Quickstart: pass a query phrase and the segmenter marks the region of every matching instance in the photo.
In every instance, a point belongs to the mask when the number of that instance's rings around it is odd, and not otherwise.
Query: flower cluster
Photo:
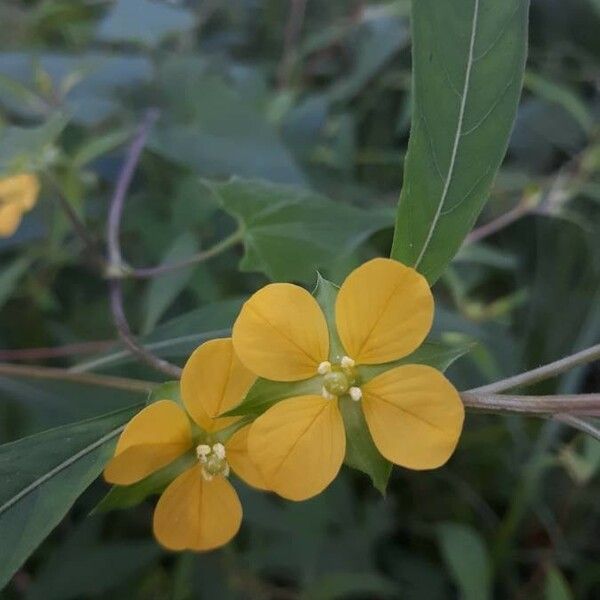
[[[35,175],[28,173],[23,173],[16,175],[0,179],[0,237],[10,237],[15,233],[19,226],[24,214],[33,208],[37,201],[40,187],[38,179]]]
[[[359,403],[375,447],[390,462],[411,469],[431,469],[443,465],[453,453],[462,429],[465,408],[452,384],[438,370],[422,364],[394,363],[418,349],[431,329],[434,307],[432,294],[425,279],[413,269],[389,259],[373,259],[349,274],[336,295],[334,315],[325,315],[313,296],[298,286],[281,283],[267,285],[246,301],[234,326],[231,339],[209,341],[196,350],[184,368],[180,389],[184,408],[167,399],[150,405],[129,422],[105,471],[107,481],[125,486],[140,480],[191,450],[198,456],[194,465],[178,475],[162,494],[154,514],[154,529],[157,539],[168,548],[203,550],[224,544],[236,534],[241,521],[241,506],[227,478],[231,470],[250,485],[298,502],[321,493],[338,474],[346,454],[346,434],[341,402]],[[277,401],[249,424],[238,417],[220,417],[242,401],[257,378],[280,382],[309,382],[310,392]],[[373,374],[372,365],[380,365]]]

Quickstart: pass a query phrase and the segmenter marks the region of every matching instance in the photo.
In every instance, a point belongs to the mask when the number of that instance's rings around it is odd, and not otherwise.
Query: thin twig
[[[540,381],[554,377],[580,365],[586,364],[600,359],[600,344],[599,344],[540,367],[490,384],[478,387],[467,391],[469,393],[496,393],[518,387],[531,385]]]
[[[75,373],[65,369],[48,367],[16,365],[12,364],[0,363],[0,376],[26,378],[34,378],[38,379],[67,381],[80,384],[96,386],[135,392],[148,393],[155,387],[155,383],[141,380],[88,373]]]
[[[570,426],[591,436],[600,441],[600,427],[596,426],[588,421],[577,416],[569,414],[559,414],[552,416],[554,420],[570,425]]]
[[[559,415],[563,413],[576,413],[580,415],[594,415],[600,412],[600,394],[553,395],[539,396],[505,395],[483,393],[463,392],[461,398],[465,407],[478,410],[489,411],[496,413],[508,412],[515,413],[523,413],[531,415]]]
[[[521,218],[535,211],[537,203],[532,202],[530,198],[524,197],[514,208],[485,224],[472,230],[465,240],[465,245],[476,243],[507,227]]]
[[[146,114],[144,121],[140,126],[128,151],[126,159],[119,176],[110,207],[107,226],[107,240],[109,267],[110,271],[121,269],[123,265],[119,239],[122,216],[126,196],[150,130],[158,118],[159,114],[157,109],[151,109]]]
[[[4,349],[0,350],[0,361],[40,360],[47,359],[86,354],[91,354],[104,351],[115,346],[116,340],[103,340],[101,341],[94,341],[73,343],[55,347],[47,347],[16,349]]]
[[[61,209],[71,224],[73,230],[84,246],[94,267],[104,271],[105,261],[99,249],[98,242],[94,238],[69,201],[63,192],[59,184],[49,172],[44,172],[44,178],[49,183],[56,193],[56,198]]]
[[[117,180],[109,211],[107,226],[107,241],[109,265],[107,271],[111,309],[115,326],[122,341],[133,353],[146,363],[157,370],[170,376],[178,378],[181,373],[181,368],[154,355],[137,342],[132,332],[126,317],[124,309],[122,284],[121,280],[123,273],[127,271],[123,263],[120,244],[120,232],[123,210],[129,187],[133,177],[151,127],[158,118],[158,111],[153,109],[147,112],[146,116],[129,148],[126,158]]]
[[[282,56],[278,71],[278,82],[280,88],[288,87],[291,79],[291,72],[294,62],[297,50],[297,46],[303,23],[306,9],[307,0],[290,0],[289,13],[284,32],[284,44]]]
[[[243,240],[244,230],[241,226],[234,233],[220,241],[213,246],[186,259],[173,263],[144,268],[132,268],[125,276],[141,279],[161,276],[177,270],[201,263],[221,253],[234,246]]]
[[[111,308],[115,325],[121,339],[131,352],[153,368],[172,377],[180,378],[182,370],[180,367],[158,357],[153,354],[138,343],[132,333],[125,315],[123,303],[122,282],[120,279],[113,279],[109,281],[109,288]]]

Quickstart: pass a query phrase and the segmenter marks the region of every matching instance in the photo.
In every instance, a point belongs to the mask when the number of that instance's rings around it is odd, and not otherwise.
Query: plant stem
[[[600,413],[600,394],[557,395],[547,396],[536,396],[502,395],[485,393],[463,392],[461,398],[465,407],[477,410],[490,411],[496,413],[508,412],[515,413],[523,413],[531,415],[559,415],[563,413],[576,413],[580,415],[586,414],[594,416]]]
[[[131,352],[137,356],[146,363],[161,372],[178,379],[181,375],[182,369],[175,365],[154,355],[137,342],[132,333],[125,315],[123,303],[122,282],[118,279],[113,279],[109,281],[109,291],[112,312],[115,325],[121,339]]]
[[[125,162],[119,176],[110,207],[107,226],[107,240],[109,268],[114,269],[120,269],[123,265],[119,239],[122,216],[126,196],[150,130],[158,118],[159,114],[157,109],[152,109],[147,112],[144,120],[140,126],[129,149]]]
[[[144,268],[134,268],[124,276],[131,277],[140,279],[158,277],[179,269],[203,262],[220,254],[242,241],[244,234],[244,228],[240,227],[230,235],[209,248],[181,261],[173,263]]]
[[[61,209],[71,224],[74,232],[81,241],[86,250],[90,260],[93,264],[93,266],[101,270],[105,269],[105,262],[104,258],[100,252],[97,242],[89,231],[85,224],[80,218],[63,192],[61,187],[50,172],[44,172],[44,178],[49,183],[56,193],[56,198]]]
[[[529,371],[486,385],[469,390],[465,393],[483,393],[492,394],[517,387],[528,386],[543,380],[548,379],[563,373],[577,366],[585,364],[600,359],[600,344],[591,347],[571,355]]]
[[[89,385],[142,393],[149,393],[157,384],[147,381],[88,373],[77,373],[69,371],[65,369],[48,367],[17,365],[0,363],[0,376],[38,379],[67,381],[80,384]]]
[[[101,341],[96,341],[73,343],[55,347],[26,348],[22,349],[6,349],[0,350],[0,361],[36,360],[62,357],[85,354],[91,354],[104,351],[109,349],[118,343],[114,340],[103,340]]]
[[[554,420],[567,424],[591,436],[600,441],[600,427],[594,425],[586,420],[574,415],[568,414],[558,414],[553,417]]]

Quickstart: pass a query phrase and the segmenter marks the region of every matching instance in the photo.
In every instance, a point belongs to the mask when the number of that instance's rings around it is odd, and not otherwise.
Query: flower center
[[[217,475],[228,476],[230,471],[229,465],[226,459],[226,454],[225,447],[220,443],[216,443],[211,446],[207,444],[201,444],[197,446],[196,451],[198,459],[202,466],[202,474],[205,480],[210,481]]]
[[[328,399],[333,399],[348,394],[353,400],[357,401],[362,398],[362,390],[357,386],[358,378],[355,368],[355,361],[347,356],[343,356],[339,363],[331,363],[327,361],[322,362],[318,368],[318,373],[323,376],[322,383],[322,395]]]

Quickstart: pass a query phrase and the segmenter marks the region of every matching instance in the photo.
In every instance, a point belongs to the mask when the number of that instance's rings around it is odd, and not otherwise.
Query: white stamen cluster
[[[319,365],[317,370],[320,375],[324,375],[332,371],[332,366],[330,362],[328,361],[324,361],[319,364]]]
[[[363,398],[362,390],[357,386],[352,384],[356,381],[356,375],[354,371],[356,364],[355,360],[348,356],[343,356],[340,361],[334,365],[328,361],[324,361],[319,364],[317,370],[318,374],[323,376],[323,384],[321,389],[321,393],[324,398],[328,400],[334,400],[341,396],[348,394],[353,401],[359,401]]]
[[[226,460],[226,450],[222,443],[217,442],[211,446],[207,444],[201,444],[196,447],[196,454],[199,461],[202,465],[202,476],[207,481],[211,481],[216,474],[222,475],[226,477],[229,475],[230,471],[229,465]]]

